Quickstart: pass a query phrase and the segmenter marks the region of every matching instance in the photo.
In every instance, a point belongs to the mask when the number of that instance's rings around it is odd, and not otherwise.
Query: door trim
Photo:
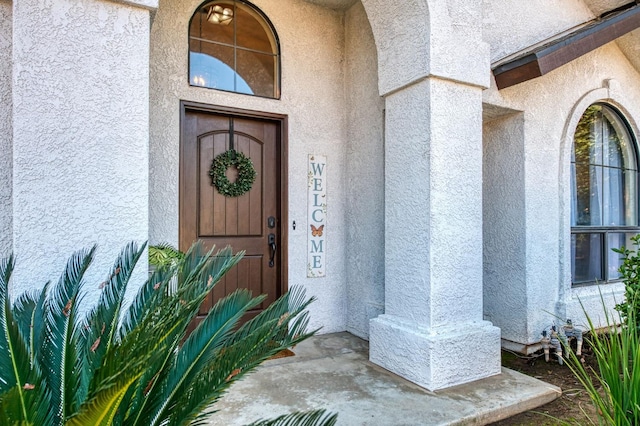
[[[288,250],[289,242],[288,233],[289,229],[288,204],[288,115],[242,109],[181,100],[180,105],[179,173],[178,187],[180,190],[183,179],[182,160],[182,150],[183,144],[185,116],[188,111],[211,113],[236,118],[248,118],[274,122],[280,127],[278,145],[279,152],[280,186],[277,191],[279,196],[277,201],[280,211],[281,221],[280,225],[281,249],[280,254],[281,258],[280,271],[281,282],[278,289],[280,293],[278,297],[288,291]],[[179,190],[179,230],[178,241],[181,241],[182,233],[180,217],[183,200],[182,191]]]

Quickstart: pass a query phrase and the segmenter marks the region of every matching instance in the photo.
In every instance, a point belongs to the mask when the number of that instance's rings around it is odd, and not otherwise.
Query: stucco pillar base
[[[417,324],[392,315],[381,315],[370,322],[370,360],[388,370],[432,391],[470,382],[500,373],[500,330],[489,322],[485,321],[458,324],[454,327],[442,327],[435,329],[426,329]]]

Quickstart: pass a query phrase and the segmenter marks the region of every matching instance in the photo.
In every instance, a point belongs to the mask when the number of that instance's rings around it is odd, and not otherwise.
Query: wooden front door
[[[201,308],[200,317],[204,316],[217,300],[239,288],[249,288],[255,296],[266,293],[267,297],[261,306],[249,313],[249,317],[254,316],[280,296],[285,289],[283,276],[284,266],[282,240],[282,207],[284,190],[282,180],[281,159],[283,119],[251,117],[222,112],[213,112],[185,105],[183,111],[180,163],[180,249],[186,251],[196,240],[202,240],[208,248],[215,245],[218,249],[230,245],[234,252],[245,251],[245,256],[215,287]],[[250,158],[257,175],[251,189],[239,197],[225,197],[213,186],[209,172],[214,158],[232,148]],[[227,177],[234,183],[238,172],[232,167],[227,170]]]

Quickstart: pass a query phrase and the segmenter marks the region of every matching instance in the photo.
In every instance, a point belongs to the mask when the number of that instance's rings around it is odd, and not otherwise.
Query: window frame
[[[608,227],[575,226],[571,228],[571,235],[582,234],[597,234],[602,235],[601,250],[603,254],[601,258],[601,266],[604,277],[603,281],[597,280],[575,282],[572,276],[572,287],[580,287],[589,286],[597,284],[605,284],[621,282],[622,278],[609,279],[608,272],[609,257],[615,255],[611,248],[608,245],[608,235],[613,234],[640,233],[640,227],[628,226]]]
[[[274,96],[268,96],[246,93],[237,91],[197,85],[191,82],[191,52],[190,43],[192,39],[203,42],[212,43],[222,46],[231,47],[234,49],[234,67],[233,71],[237,73],[237,61],[236,50],[239,48],[245,51],[251,51],[263,54],[267,53],[237,46],[237,41],[236,20],[233,18],[234,32],[234,44],[232,45],[191,36],[191,28],[194,20],[203,7],[211,3],[215,3],[217,0],[205,0],[196,7],[189,21],[187,29],[187,81],[190,88],[207,89],[259,98],[281,100],[281,82],[282,70],[281,49],[279,37],[272,22],[263,11],[252,3],[244,0],[227,0],[228,3],[233,3],[235,17],[237,5],[239,3],[253,11],[264,23],[271,33],[275,46],[275,58],[276,70],[274,78]]]
[[[628,133],[635,161],[636,171],[636,198],[635,196],[636,221],[636,225],[605,226],[571,225],[571,241],[574,234],[597,234],[602,235],[601,250],[603,254],[600,259],[603,276],[604,277],[602,281],[597,280],[574,282],[573,271],[571,274],[571,288],[585,287],[602,284],[614,284],[622,281],[622,278],[609,279],[608,268],[609,257],[614,253],[608,243],[610,234],[640,233],[640,186],[640,155],[638,151],[638,140],[629,121],[619,109],[607,102],[598,101],[590,104],[582,113],[578,122],[579,123],[587,110],[593,106],[602,106],[607,108],[615,114]],[[572,138],[571,151],[575,151],[575,132],[576,128]],[[571,271],[575,270],[575,264],[572,254],[571,259]],[[570,161],[570,164],[578,164],[574,161]],[[571,198],[575,195],[571,190]],[[596,165],[590,162],[589,166]],[[577,190],[577,185],[576,188],[571,188]]]

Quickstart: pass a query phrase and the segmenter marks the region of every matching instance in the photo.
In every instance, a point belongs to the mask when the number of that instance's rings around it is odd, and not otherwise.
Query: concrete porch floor
[[[561,395],[559,388],[514,371],[503,368],[500,375],[436,392],[427,391],[375,365],[368,361],[368,343],[346,332],[313,337],[294,348],[295,356],[268,361],[255,372],[233,386],[230,392],[214,407],[219,411],[208,418],[208,425],[245,425],[262,418],[272,418],[288,412],[325,408],[329,411],[338,413],[338,425],[354,426],[359,425],[381,426],[420,425],[482,425],[503,419],[549,402]]]

